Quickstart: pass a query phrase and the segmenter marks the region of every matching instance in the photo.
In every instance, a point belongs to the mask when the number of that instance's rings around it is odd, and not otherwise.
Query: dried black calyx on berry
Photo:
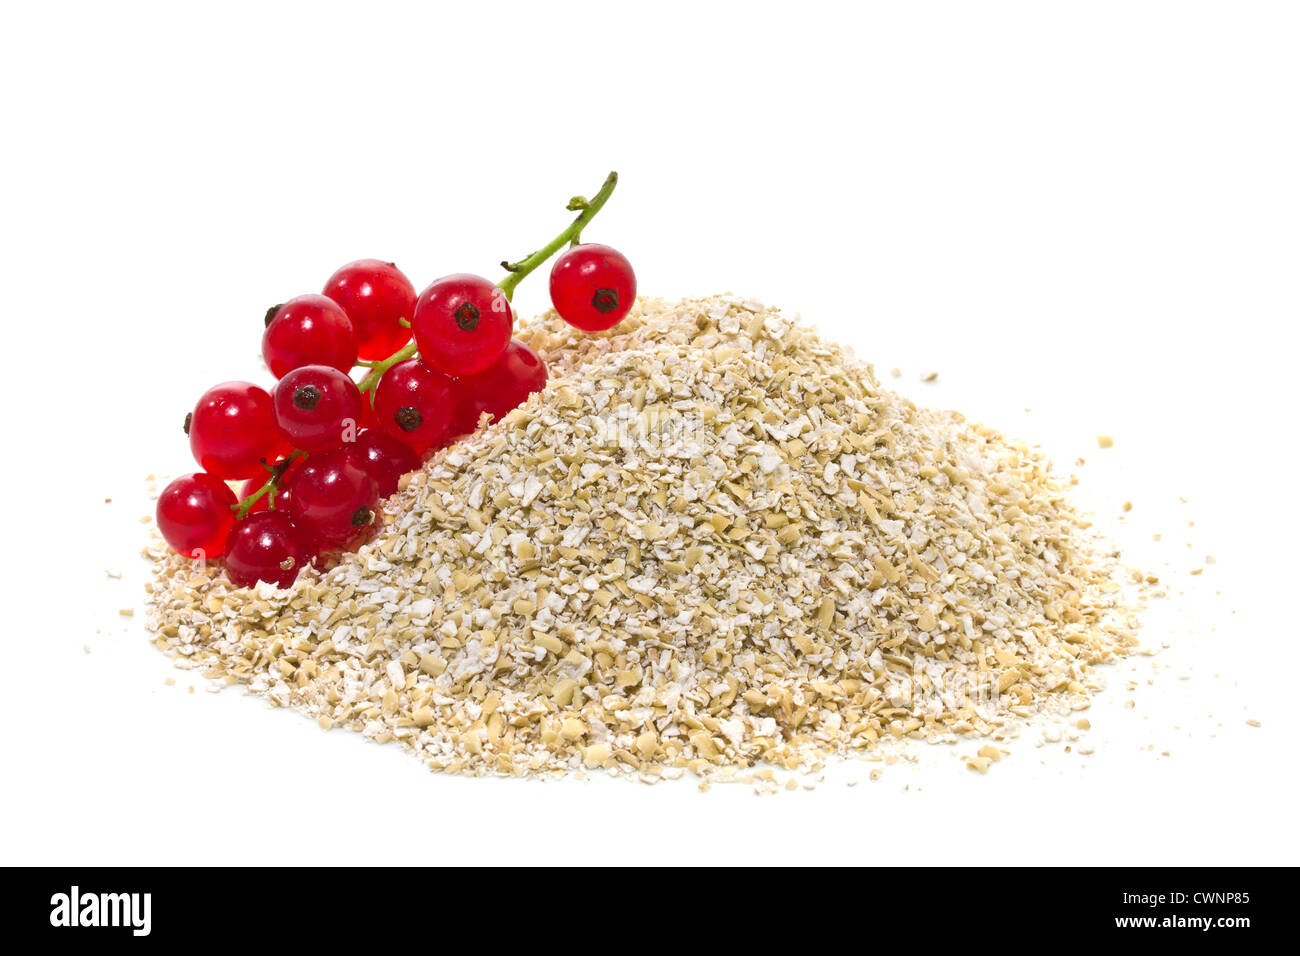
[[[309,384],[297,387],[293,394],[293,403],[296,408],[307,411],[314,410],[322,397],[320,389],[316,386]]]
[[[264,325],[268,327],[283,304],[282,303],[271,306],[265,313]]]
[[[607,314],[617,309],[619,305],[619,298],[617,290],[608,288],[597,288],[594,293],[591,304],[600,314]]]
[[[183,425],[183,429],[185,434],[189,436],[193,417],[193,412],[186,414]]]
[[[474,331],[479,323],[481,315],[480,310],[472,302],[464,302],[454,310],[453,316],[459,328],[468,332]]]
[[[405,432],[412,432],[419,428],[422,424],[422,416],[416,408],[411,406],[406,406],[398,409],[394,414],[394,419],[397,425]]]
[[[375,516],[373,512],[369,507],[363,506],[354,511],[351,520],[352,527],[363,527],[370,524]]]

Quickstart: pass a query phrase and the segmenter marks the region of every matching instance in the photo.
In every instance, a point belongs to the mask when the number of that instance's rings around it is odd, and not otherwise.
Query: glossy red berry
[[[228,576],[237,587],[252,587],[260,580],[286,589],[314,556],[311,540],[291,519],[285,512],[277,510],[250,515],[236,524],[230,535],[225,565]]]
[[[401,319],[411,322],[416,302],[416,292],[408,278],[393,264],[374,259],[362,259],[343,266],[330,277],[323,290],[323,294],[339,304],[351,320],[356,336],[359,357],[368,360],[384,359],[408,343],[411,337],[411,330],[401,325]]]
[[[547,380],[547,369],[540,357],[527,345],[517,340],[512,340],[505,352],[491,367],[477,374],[460,378],[455,384],[456,411],[453,426],[455,434],[467,434],[476,430],[481,413],[489,413],[496,422],[527,400],[529,395],[544,388]]]
[[[452,376],[468,375],[484,370],[500,357],[510,341],[513,327],[513,313],[503,292],[489,280],[474,275],[456,274],[436,280],[419,296],[412,321],[412,330],[422,358],[433,368]]]
[[[550,296],[556,311],[569,324],[588,332],[602,331],[611,328],[624,318],[634,303],[636,294],[636,279],[630,262],[616,250],[603,244],[582,244],[568,250],[555,261],[550,274]]]
[[[358,340],[349,316],[339,304],[323,295],[308,294],[296,297],[268,311],[267,323],[262,342],[263,357],[271,371],[277,378],[296,368],[309,365],[326,365],[347,373],[355,365],[358,357]]]
[[[344,547],[365,535],[373,522],[379,497],[375,482],[361,464],[356,461],[348,448],[340,447],[308,457],[287,476],[286,487],[289,493],[288,512],[294,523],[310,532],[323,547]]]
[[[372,388],[362,393],[362,410],[361,427],[367,429],[376,429],[380,428],[380,424],[376,415],[373,402],[376,389]]]
[[[226,483],[218,477],[205,473],[183,475],[169,483],[158,498],[156,516],[160,532],[169,545],[180,554],[188,558],[208,559],[218,557],[225,551],[228,536],[234,523],[235,496]]]
[[[185,427],[193,456],[204,470],[220,478],[231,480],[250,478],[263,473],[263,462],[275,462],[291,450],[276,428],[270,395],[263,389],[246,382],[228,382],[213,387],[203,394],[193,412],[186,418]]]
[[[453,408],[453,388],[451,379],[418,359],[410,359],[393,366],[380,379],[375,391],[374,408],[381,429],[406,444],[419,454],[431,447],[439,446],[450,436]]]
[[[396,491],[402,476],[421,467],[421,460],[411,447],[381,430],[371,429],[362,433],[354,444],[348,446],[355,461],[361,464],[375,482],[379,498],[387,497]]]
[[[311,365],[289,371],[277,384],[272,394],[276,423],[281,433],[292,446],[310,453],[324,451],[353,439],[361,428],[363,401],[356,384],[341,371],[325,366]]]

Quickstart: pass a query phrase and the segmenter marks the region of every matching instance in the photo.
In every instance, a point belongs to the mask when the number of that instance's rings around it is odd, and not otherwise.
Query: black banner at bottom
[[[1169,868],[1165,869],[916,869],[889,867],[809,870],[758,869],[727,876],[706,869],[657,872],[640,877],[608,870],[590,875],[575,868],[521,878],[499,868],[483,867],[474,872],[431,869],[157,868],[131,869],[9,868],[10,886],[2,902],[7,929],[92,939],[175,940],[220,929],[277,934],[290,925],[327,930],[330,934],[369,933],[382,924],[386,938],[419,937],[429,909],[452,906],[439,918],[456,922],[489,919],[497,935],[514,927],[536,933],[540,920],[576,919],[586,928],[626,929],[628,917],[661,919],[691,937],[706,927],[710,910],[728,934],[737,931],[737,920],[759,930],[773,920],[793,917],[825,923],[827,936],[855,935],[868,923],[873,942],[894,934],[927,944],[995,937],[1013,927],[1017,934],[1042,932],[1075,939],[1132,937],[1180,939],[1195,935],[1229,943],[1254,930],[1283,928],[1281,912],[1291,879],[1280,869]]]

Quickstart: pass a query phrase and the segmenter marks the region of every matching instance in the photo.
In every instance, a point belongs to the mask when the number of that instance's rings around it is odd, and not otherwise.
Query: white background
[[[519,4],[157,4],[8,4],[0,16],[0,257],[10,373],[4,481],[0,863],[388,862],[1295,863],[1296,463],[1294,388],[1300,235],[1300,21],[1284,3]],[[1091,708],[1093,756],[1024,738],[983,778],[961,767],[972,746],[919,748],[919,762],[849,788],[866,766],[835,767],[817,789],[760,798],[744,787],[481,780],[434,776],[396,747],[377,747],[173,670],[120,608],[142,607],[147,476],[191,470],[180,421],[204,386],[230,378],[266,378],[257,351],[266,306],[318,287],[338,264],[364,255],[395,259],[420,286],[446,271],[483,271],[534,248],[563,226],[568,196],[593,191],[612,168],[623,183],[586,238],[619,246],[636,264],[642,293],[674,297],[732,290],[798,311],[875,364],[887,383],[924,402],[954,407],[1047,448],[1131,559],[1169,582],[1172,598],[1147,617],[1144,639],[1165,652],[1111,669],[1111,691]],[[545,306],[544,278],[519,291],[524,315]]]

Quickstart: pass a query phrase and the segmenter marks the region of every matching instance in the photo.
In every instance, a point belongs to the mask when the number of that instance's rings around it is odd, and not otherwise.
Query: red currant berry
[[[185,427],[193,456],[204,470],[222,479],[233,480],[249,478],[263,473],[262,462],[273,462],[291,451],[275,426],[271,397],[265,390],[246,382],[228,382],[213,387],[202,395],[194,411],[186,418]]]
[[[547,382],[547,368],[536,352],[519,340],[512,340],[505,352],[491,367],[477,374],[460,378],[455,385],[456,410],[453,430],[458,434],[467,434],[476,430],[480,415],[487,411],[495,422],[527,400],[529,395],[542,389]]]
[[[284,511],[270,511],[250,515],[236,525],[230,535],[225,565],[229,578],[237,587],[252,587],[260,580],[282,588],[290,587],[301,569],[314,558],[311,541]]]
[[[288,513],[295,523],[309,532],[325,547],[343,547],[361,538],[373,523],[379,496],[374,481],[367,472],[353,457],[348,448],[339,447],[307,458],[287,476],[287,489],[289,493]]]
[[[160,532],[171,547],[185,557],[206,559],[219,557],[226,549],[228,536],[234,523],[235,496],[227,484],[218,477],[205,473],[194,473],[177,478],[167,485],[159,497],[156,510],[156,518]]]
[[[416,293],[410,281],[394,264],[372,259],[362,259],[343,266],[330,277],[323,290],[324,294],[341,306],[351,320],[355,331],[360,358],[370,360],[384,359],[408,343],[411,337],[411,330],[401,324],[401,320],[411,321],[415,307]]]
[[[372,388],[362,393],[362,410],[361,427],[365,429],[380,429],[380,424],[374,408],[373,400],[376,389]]]
[[[363,407],[362,397],[355,383],[341,371],[325,366],[311,365],[289,371],[277,384],[273,392],[275,419],[280,432],[290,444],[309,453],[327,450],[355,437],[361,426]]]
[[[511,307],[503,292],[487,279],[467,274],[455,274],[436,280],[419,296],[412,321],[412,329],[423,360],[438,371],[454,376],[474,374],[488,367],[503,353],[511,338],[513,323]]]
[[[385,432],[403,442],[419,454],[431,447],[440,446],[450,435],[453,407],[453,389],[451,379],[427,365],[421,359],[410,359],[392,366],[381,378],[375,390],[374,408],[381,427]]]
[[[266,328],[262,342],[263,358],[277,379],[293,369],[308,365],[325,365],[347,372],[355,365],[358,357],[358,341],[348,314],[334,301],[322,295],[309,294],[296,297],[268,311]]]
[[[396,491],[402,476],[421,467],[420,457],[405,443],[378,429],[371,429],[362,433],[354,444],[349,447],[355,461],[361,464],[375,482],[379,498],[387,497]]]
[[[287,490],[286,479],[291,472],[300,465],[301,458],[289,466],[281,476],[274,492],[268,492],[256,501],[249,510],[249,514],[270,510],[287,510],[289,497]],[[241,501],[250,497],[258,492],[270,477],[268,472],[262,475],[247,480],[241,488],[239,497]],[[272,498],[274,498],[274,508],[272,508]]]
[[[550,276],[550,296],[556,311],[569,324],[588,332],[602,331],[611,328],[624,318],[634,303],[636,294],[636,278],[629,261],[615,249],[601,244],[582,244],[568,250],[555,261]]]

